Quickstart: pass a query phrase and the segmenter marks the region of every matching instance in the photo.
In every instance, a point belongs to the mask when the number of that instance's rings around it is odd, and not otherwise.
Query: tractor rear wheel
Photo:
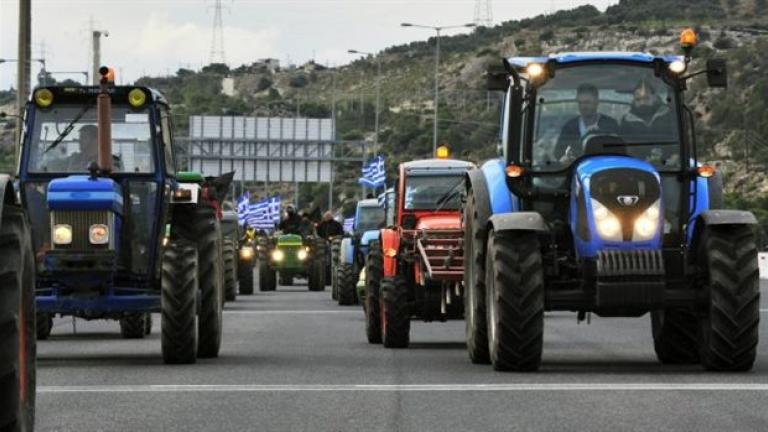
[[[464,228],[464,306],[466,341],[469,356],[472,362],[478,364],[485,364],[490,363],[486,315],[485,270],[484,254],[486,229],[478,220],[478,212],[477,199],[471,191],[463,211]]]
[[[23,211],[18,207],[5,205],[2,211],[2,225],[0,229],[0,315],[0,384],[0,430],[21,431],[33,430],[35,414],[36,346],[35,326],[36,322],[34,293],[35,285],[35,269],[30,237],[29,224]]]
[[[239,294],[244,295],[252,295],[254,291],[254,278],[253,274],[254,270],[253,262],[240,260],[238,263],[237,267],[239,291]]]
[[[707,272],[703,288],[708,296],[709,302],[700,320],[699,352],[702,364],[707,370],[718,371],[750,371],[755,360],[758,341],[758,331],[760,315],[760,296],[756,241],[751,226],[717,226],[705,228],[701,242],[700,259],[700,268]]]
[[[340,263],[337,269],[338,273],[337,275],[338,291],[338,304],[343,306],[356,304],[356,283],[357,279],[352,265],[344,263]]]
[[[540,366],[542,354],[544,318],[544,285],[542,261],[538,237],[535,232],[507,232],[495,233],[492,229],[489,233],[486,255],[486,296],[489,349],[491,363],[496,370],[522,371],[536,371]]]
[[[371,242],[366,263],[365,287],[366,291],[365,303],[366,321],[366,331],[368,342],[372,344],[378,344],[382,343],[380,303],[380,282],[383,276],[383,260],[381,248],[378,242]]]
[[[122,337],[126,339],[140,339],[145,336],[146,328],[146,314],[142,313],[131,313],[123,316],[119,321],[120,329]]]
[[[213,358],[218,357],[221,344],[223,322],[224,278],[222,240],[219,222],[216,220],[215,213],[211,212],[210,217],[202,220],[198,225],[198,256],[200,268],[199,275],[199,281],[201,293],[201,299],[200,316],[198,322],[199,339],[198,344],[198,358]]]
[[[223,247],[224,253],[223,258],[224,262],[225,296],[225,301],[235,301],[237,294],[237,279],[236,256],[236,252],[234,242],[231,238],[225,238],[223,241]]]
[[[388,348],[407,348],[409,344],[409,337],[411,312],[409,303],[407,282],[403,276],[399,274],[393,277],[383,278],[380,287],[380,306],[382,337],[383,345]]]
[[[53,325],[53,315],[49,313],[36,313],[36,336],[37,340],[47,340],[51,333]]]
[[[341,244],[341,239],[336,238],[331,241],[331,296],[333,300],[338,300],[338,269],[340,252]]]
[[[698,321],[694,311],[685,309],[665,309],[651,312],[651,319],[654,347],[658,360],[664,364],[694,364],[699,362],[699,356],[697,339],[698,327]]]
[[[276,272],[268,263],[266,258],[264,258],[259,260],[259,287],[260,291],[264,292],[269,291],[275,291],[276,287],[277,277]]]
[[[309,266],[308,285],[309,290],[317,292],[325,290],[326,252],[325,240],[318,238],[315,242],[312,251],[312,260]]]
[[[196,362],[197,354],[198,332],[197,326],[198,254],[195,243],[179,239],[173,241],[165,248],[162,260],[161,289],[161,344],[164,363],[173,364],[188,364]]]

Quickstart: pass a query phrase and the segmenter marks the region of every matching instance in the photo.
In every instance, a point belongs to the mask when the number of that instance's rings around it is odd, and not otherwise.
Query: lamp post
[[[408,23],[401,23],[401,27],[410,27],[430,29],[434,30],[436,34],[435,73],[434,82],[434,101],[433,144],[433,155],[435,154],[438,143],[438,118],[439,108],[438,104],[439,88],[439,72],[440,50],[440,36],[442,30],[458,28],[471,28],[475,27],[475,24],[469,24],[445,26],[433,26]]]
[[[374,157],[378,155],[379,145],[379,123],[380,101],[381,70],[381,63],[379,57],[375,56],[377,67],[376,90],[375,115],[375,125],[374,140],[373,153]],[[367,55],[374,56],[374,54],[353,49],[349,49],[347,53],[354,54]]]

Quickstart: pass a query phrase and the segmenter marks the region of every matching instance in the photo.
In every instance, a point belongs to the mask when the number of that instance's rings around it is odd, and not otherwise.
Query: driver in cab
[[[579,115],[566,122],[562,128],[554,150],[554,157],[562,163],[570,162],[583,153],[582,144],[582,139],[589,134],[614,134],[618,132],[619,126],[617,121],[611,117],[598,112],[599,100],[599,90],[592,84],[582,84],[577,89],[576,101],[578,106]]]

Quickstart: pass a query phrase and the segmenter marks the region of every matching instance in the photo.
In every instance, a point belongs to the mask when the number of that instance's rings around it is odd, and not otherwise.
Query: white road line
[[[351,310],[266,310],[262,311],[254,310],[228,310],[224,309],[224,314],[240,314],[247,315],[251,314],[256,315],[286,315],[307,314],[311,315],[328,314],[363,314],[362,310],[357,309]]]
[[[393,385],[385,384],[309,385],[136,385],[94,386],[38,386],[37,393],[181,393],[204,392],[385,392],[519,392],[600,391],[737,391],[763,392],[768,391],[768,384],[746,383],[742,384],[732,383],[565,383],[521,383],[519,384],[435,384]]]
[[[764,308],[760,309],[760,312],[763,313],[768,313],[768,308]]]

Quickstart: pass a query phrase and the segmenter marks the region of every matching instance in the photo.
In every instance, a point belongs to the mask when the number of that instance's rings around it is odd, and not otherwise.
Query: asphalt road
[[[463,322],[413,323],[411,349],[389,350],[366,343],[361,308],[335,306],[328,293],[309,293],[304,286],[282,287],[276,292],[244,296],[226,306],[224,341],[220,357],[185,366],[165,366],[160,359],[159,317],[155,316],[153,335],[143,340],[121,340],[116,321],[77,322],[77,334],[73,334],[72,319],[56,320],[51,339],[39,343],[37,430],[289,431],[394,430],[400,431],[621,430],[719,431],[768,430],[768,283],[763,283],[761,341],[754,371],[744,374],[710,374],[695,366],[660,366],[653,353],[649,319],[593,319],[590,325],[577,325],[574,314],[552,314],[546,319],[543,367],[539,373],[494,373],[489,366],[471,364],[465,351]]]

